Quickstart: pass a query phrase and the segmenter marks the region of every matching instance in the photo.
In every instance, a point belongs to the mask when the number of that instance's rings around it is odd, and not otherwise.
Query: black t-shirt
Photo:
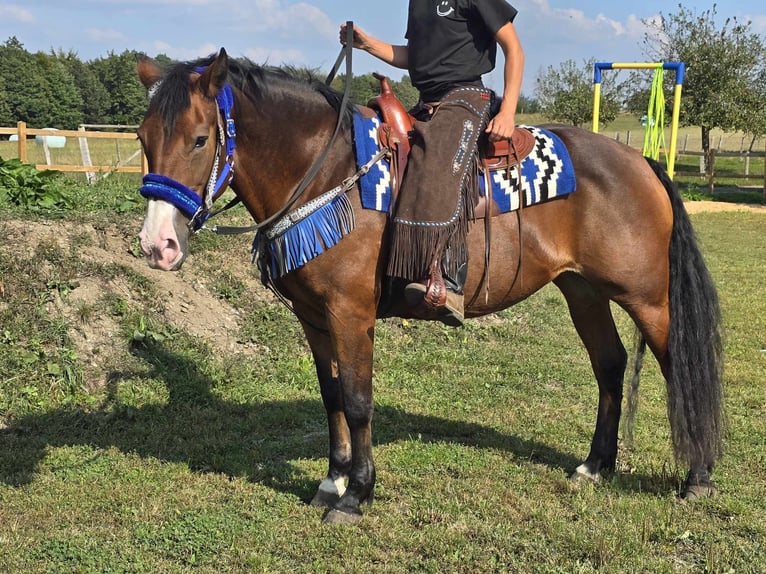
[[[407,29],[409,73],[412,83],[420,92],[423,101],[436,101],[455,85],[479,84],[482,75],[491,71],[495,65],[497,46],[495,35],[500,28],[515,18],[518,11],[504,0],[410,0]]]

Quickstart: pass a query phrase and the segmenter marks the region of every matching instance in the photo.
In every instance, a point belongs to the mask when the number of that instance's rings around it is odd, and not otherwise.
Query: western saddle
[[[412,127],[416,121],[407,111],[394,93],[386,76],[374,73],[374,77],[379,80],[381,88],[380,94],[369,101],[367,106],[377,112],[383,119],[378,131],[379,144],[383,147],[391,150],[391,190],[395,202],[406,166],[411,144]],[[493,142],[483,139],[480,145],[480,155],[485,175],[487,178],[490,170],[510,169],[521,162],[532,150],[535,144],[535,137],[527,129],[516,129],[511,140],[504,140]],[[474,214],[477,219],[484,218],[488,212],[492,216],[497,215],[497,211],[491,207],[491,194],[487,193],[475,207]]]

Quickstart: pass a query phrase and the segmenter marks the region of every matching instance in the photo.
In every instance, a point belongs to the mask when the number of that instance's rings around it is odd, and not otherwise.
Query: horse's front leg
[[[347,308],[342,311],[335,309],[328,310],[328,321],[337,363],[342,404],[351,444],[351,462],[346,490],[325,516],[323,521],[329,524],[358,522],[362,517],[361,504],[372,504],[375,480],[375,469],[373,460],[371,423],[373,411],[372,372],[375,317],[374,312],[364,313],[360,310]]]
[[[343,397],[330,337],[327,333],[320,332],[304,322],[303,327],[313,354],[323,403],[327,414],[329,435],[329,467],[327,475],[321,483],[311,502],[311,506],[334,507],[346,490],[346,483],[351,466],[351,444],[348,426],[343,409]]]

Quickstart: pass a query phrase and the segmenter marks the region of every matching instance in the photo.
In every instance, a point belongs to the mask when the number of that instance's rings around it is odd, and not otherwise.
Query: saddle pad
[[[535,148],[522,162],[521,179],[523,186],[525,207],[563,196],[576,190],[575,175],[571,160],[565,146],[558,136],[547,130],[530,126],[520,126],[516,129],[527,129],[535,136]],[[360,179],[361,199],[363,208],[389,212],[391,204],[390,173],[388,160],[381,159]],[[520,208],[519,174],[518,165],[510,169],[490,170],[490,177],[493,199],[502,214]],[[354,116],[354,134],[357,163],[360,167],[372,158],[379,148],[377,131],[382,121],[377,117],[367,118],[356,112]],[[484,178],[480,177],[482,194],[486,194]]]
[[[361,200],[364,208],[385,212],[389,211],[391,204],[390,172],[388,160],[384,158],[380,160],[371,167],[367,173],[360,178]],[[379,151],[378,130],[382,122],[377,116],[370,118],[364,117],[356,110],[354,116],[354,137],[357,166],[360,167],[368,162]]]
[[[525,129],[531,132],[536,140],[533,150],[521,163],[521,171],[517,164],[510,169],[490,170],[489,177],[493,200],[496,204],[500,213],[504,213],[516,210],[521,206],[521,194],[523,189],[523,208],[567,195],[577,189],[573,166],[566,147],[559,137],[550,131],[531,126],[518,126],[517,129]],[[486,182],[484,177],[479,178],[482,195],[486,195]]]

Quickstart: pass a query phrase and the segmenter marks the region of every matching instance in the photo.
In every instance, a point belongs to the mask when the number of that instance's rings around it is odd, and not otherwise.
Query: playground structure
[[[667,171],[672,180],[674,176],[677,145],[681,97],[685,68],[684,62],[628,63],[595,62],[594,67],[594,98],[592,131],[598,134],[602,76],[602,71],[607,70],[623,70],[627,69],[640,70],[655,70],[655,80],[653,84],[652,95],[647,116],[644,150],[650,149],[659,150],[659,137],[664,138],[664,122],[662,117],[664,109],[664,94],[662,88],[663,71],[668,69],[676,72],[671,126],[670,147],[666,154],[667,162]]]

